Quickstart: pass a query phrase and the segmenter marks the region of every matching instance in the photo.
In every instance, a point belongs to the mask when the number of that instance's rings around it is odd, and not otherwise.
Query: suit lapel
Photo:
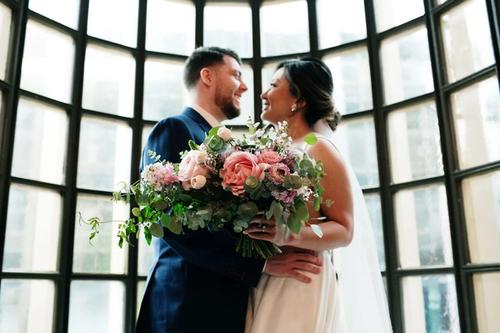
[[[212,127],[211,126],[198,112],[193,109],[189,107],[187,107],[184,111],[183,113],[184,115],[200,125],[200,126],[204,132],[208,133]]]

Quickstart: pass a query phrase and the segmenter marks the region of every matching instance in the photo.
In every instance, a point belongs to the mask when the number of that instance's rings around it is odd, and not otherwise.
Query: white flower
[[[191,179],[191,187],[195,189],[200,189],[204,187],[207,181],[206,177],[202,175],[198,175]]]
[[[228,128],[224,127],[220,127],[218,130],[217,135],[222,139],[225,141],[229,141],[232,137],[232,133]]]
[[[201,152],[196,156],[197,162],[201,164],[205,163],[208,158],[208,156],[207,152],[203,151],[199,151]]]

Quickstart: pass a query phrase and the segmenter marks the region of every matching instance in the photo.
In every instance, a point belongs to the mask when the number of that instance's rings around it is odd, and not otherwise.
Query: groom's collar
[[[212,127],[216,127],[221,126],[220,122],[211,114],[203,108],[197,104],[194,103],[188,107],[194,110]]]

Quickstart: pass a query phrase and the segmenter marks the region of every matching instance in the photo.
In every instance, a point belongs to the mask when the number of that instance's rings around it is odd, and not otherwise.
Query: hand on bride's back
[[[320,274],[322,263],[323,261],[321,255],[316,252],[312,251],[297,249],[284,249],[282,254],[268,258],[266,262],[264,272],[270,275],[282,277],[289,277],[305,283],[311,283],[311,278],[304,273]]]

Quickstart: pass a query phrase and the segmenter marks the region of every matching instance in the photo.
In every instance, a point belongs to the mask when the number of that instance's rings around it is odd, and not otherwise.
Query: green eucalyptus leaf
[[[141,211],[138,207],[134,207],[131,212],[132,212],[133,216],[136,216],[137,217],[141,215]]]
[[[163,228],[160,224],[156,223],[152,223],[149,229],[151,233],[151,235],[158,238],[162,238],[164,236],[164,232]]]
[[[172,219],[171,222],[167,228],[173,233],[177,235],[181,234],[182,230],[182,224],[176,219]]]
[[[307,144],[312,145],[316,144],[318,140],[316,135],[314,133],[310,133],[304,137],[304,140]]]
[[[188,144],[191,150],[197,150],[199,149],[199,145],[194,142],[193,140],[189,140]]]
[[[169,215],[163,212],[160,218],[160,222],[163,227],[168,228],[172,220],[172,217]]]

